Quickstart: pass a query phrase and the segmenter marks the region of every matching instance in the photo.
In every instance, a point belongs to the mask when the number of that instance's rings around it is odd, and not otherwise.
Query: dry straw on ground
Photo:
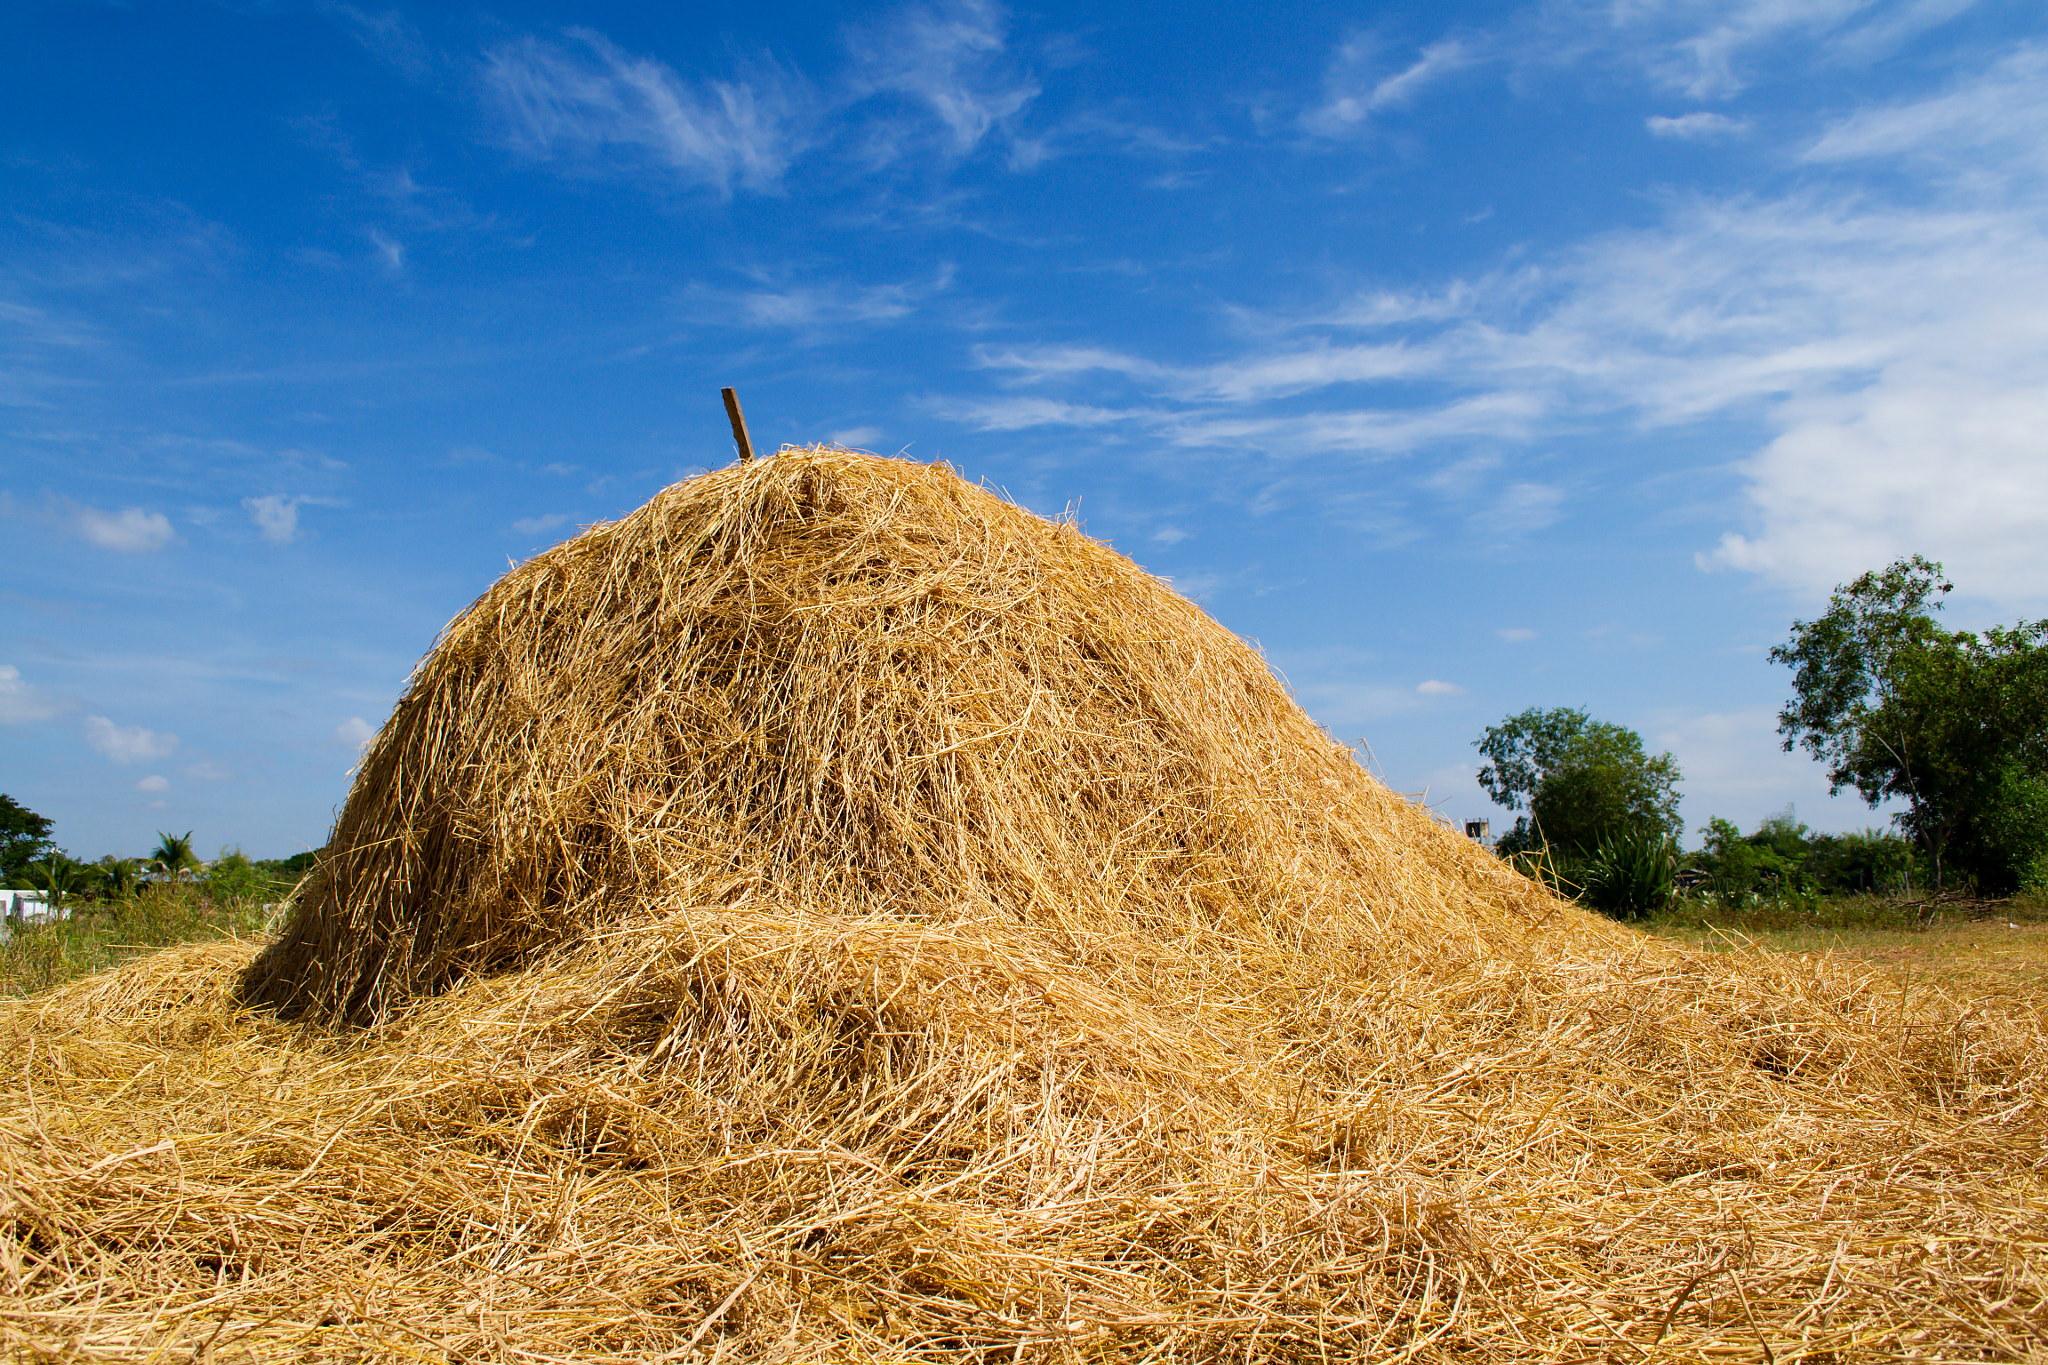
[[[321,872],[277,942],[174,949],[6,1009],[0,1039],[13,1083],[0,1120],[0,1331],[13,1358],[60,1360],[1324,1361],[2042,1359],[2047,1255],[2040,1020],[1985,1013],[1818,963],[1682,952],[1560,904],[1374,781],[1297,708],[1254,651],[1111,550],[930,467],[819,448],[701,476],[515,569],[451,625],[367,755]]]

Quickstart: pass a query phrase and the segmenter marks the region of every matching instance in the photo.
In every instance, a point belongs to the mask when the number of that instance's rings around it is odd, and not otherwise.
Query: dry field
[[[1714,929],[1659,929],[1661,935],[1710,952],[1742,951],[1751,947],[1804,959],[1828,958],[1838,964],[1866,967],[1909,985],[1932,985],[1966,1000],[2048,1012],[2048,913],[2033,904],[1987,908],[1968,917],[1950,916],[1926,928],[1768,929],[1746,930],[1734,924]]]
[[[2042,1360],[2048,1333],[2048,1045],[2039,1016],[1829,955],[1699,951],[1566,906],[1375,781],[1301,711],[1254,650],[1109,549],[932,467],[832,450],[793,450],[694,479],[512,571],[448,627],[367,754],[321,869],[276,939],[175,947],[0,1009],[0,1350],[34,1361],[1315,1362]]]

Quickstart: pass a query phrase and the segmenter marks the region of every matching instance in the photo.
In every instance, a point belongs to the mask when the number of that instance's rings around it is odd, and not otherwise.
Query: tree
[[[138,867],[136,860],[105,855],[92,867],[98,878],[98,893],[102,899],[119,900],[133,894],[136,888]]]
[[[46,893],[48,903],[53,907],[61,906],[71,899],[87,892],[94,879],[89,866],[73,859],[60,851],[53,850],[27,867],[27,877],[34,887]]]
[[[271,884],[260,868],[238,848],[224,849],[207,871],[207,887],[216,899],[259,900],[271,891]]]
[[[1905,803],[1893,820],[1924,851],[1938,892],[1950,871],[1959,871],[1987,891],[2008,890],[2047,870],[2039,866],[2048,856],[2048,620],[1977,632],[1943,630],[1932,617],[1951,588],[1939,564],[1916,555],[1837,588],[1826,613],[1812,622],[1794,620],[1788,642],[1773,649],[1769,658],[1794,670],[1794,695],[1778,715],[1786,751],[1802,746],[1827,766],[1832,793],[1853,786],[1872,808],[1891,798]]]
[[[9,887],[24,887],[28,884],[23,880],[28,864],[46,855],[55,848],[50,836],[53,826],[50,820],[21,805],[9,796],[0,793],[0,884]]]
[[[153,868],[167,876],[174,878],[181,872],[189,869],[196,870],[199,866],[199,861],[192,849],[192,831],[188,831],[184,836],[173,836],[158,830],[160,843],[147,859]]]
[[[1622,726],[1594,720],[1584,710],[1571,708],[1531,709],[1487,729],[1475,745],[1490,762],[1477,775],[1480,785],[1498,805],[1529,812],[1501,842],[1504,853],[1546,845],[1572,859],[1591,857],[1603,841],[1626,838],[1674,839],[1680,830],[1678,814],[1680,770],[1669,753],[1648,757],[1639,734]]]

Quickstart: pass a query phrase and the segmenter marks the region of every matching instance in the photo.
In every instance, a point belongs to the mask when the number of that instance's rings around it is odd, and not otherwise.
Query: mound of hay
[[[77,1360],[1207,1361],[2039,1358],[2044,1335],[2043,1038],[2038,1017],[1973,1009],[1819,963],[1685,953],[1560,904],[1374,781],[1294,705],[1254,652],[1114,552],[933,468],[818,448],[707,474],[512,571],[449,627],[367,755],[325,861],[276,942],[174,949],[5,1010],[0,1043],[16,1081],[0,1119],[0,1338],[14,1357]]]

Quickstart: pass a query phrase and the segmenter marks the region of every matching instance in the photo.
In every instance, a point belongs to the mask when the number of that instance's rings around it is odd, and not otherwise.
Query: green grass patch
[[[257,901],[234,897],[215,898],[202,887],[187,885],[151,885],[129,898],[73,905],[71,918],[44,924],[15,923],[9,941],[0,947],[0,997],[16,997],[34,993],[113,965],[137,953],[171,945],[261,932],[276,912]]]

